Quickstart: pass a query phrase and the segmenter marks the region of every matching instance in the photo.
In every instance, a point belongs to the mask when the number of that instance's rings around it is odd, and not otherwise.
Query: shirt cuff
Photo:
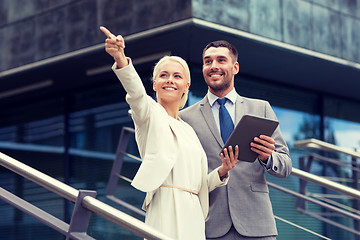
[[[271,154],[267,161],[267,163],[264,163],[259,157],[258,160],[263,167],[267,170],[270,170],[272,165],[272,156]]]
[[[227,174],[221,177],[220,176],[220,181],[224,182],[228,179],[229,175],[229,173],[227,173]]]

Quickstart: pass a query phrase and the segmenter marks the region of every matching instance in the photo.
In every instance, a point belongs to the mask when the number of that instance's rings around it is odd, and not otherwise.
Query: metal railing
[[[142,160],[126,152],[127,146],[131,135],[134,134],[134,128],[123,127],[120,137],[116,154],[116,156],[109,179],[106,192],[106,197],[112,201],[140,215],[144,216],[144,212],[141,210],[136,208],[130,204],[116,197],[115,194],[116,187],[120,178],[128,182],[132,180],[120,175],[125,156],[140,161]],[[355,198],[360,200],[360,191],[335,182],[295,168],[293,168],[291,174],[296,177],[302,180],[312,182],[324,187]],[[268,182],[268,186],[294,196],[330,209],[339,212],[339,213],[352,218],[358,221],[360,217],[354,214],[348,213],[339,209],[335,208],[328,204],[322,203],[302,194],[284,188],[270,182]],[[286,220],[275,216],[275,218],[286,223],[297,227],[298,228],[325,239],[330,239],[327,238]],[[355,233],[352,229],[345,229],[348,231]],[[311,147],[316,148],[314,144]],[[314,142],[318,144],[318,141]]]
[[[320,150],[346,154],[352,157],[359,158],[360,158],[360,152],[357,152],[349,148],[340,147],[323,141],[312,138],[310,139],[302,140],[294,142],[294,146],[297,147],[301,147],[305,148],[314,149]]]
[[[353,188],[348,187],[344,185],[327,179],[323,177],[320,177],[310,173],[294,168],[293,167],[291,175],[297,177],[306,181],[314,183],[332,190],[346,195],[354,198],[358,200],[360,200],[360,191]]]
[[[133,217],[122,212],[115,208],[100,201],[95,198],[97,192],[91,191],[77,190],[14,159],[0,152],[0,165],[36,183],[70,201],[75,203],[75,205],[70,225],[47,213],[1,188],[0,189],[0,198],[11,205],[36,218],[48,226],[56,230],[64,235],[69,239],[94,239],[86,234],[86,231],[91,213],[95,213],[116,224],[140,236],[150,239],[171,239],[150,227],[143,222]],[[129,128],[123,128],[116,156],[110,176],[106,194],[107,198],[143,216],[144,212],[127,203],[122,201],[114,196],[115,189],[118,179],[123,177],[120,174],[124,156],[126,156],[137,159],[136,157],[126,153],[126,149],[129,139],[130,134],[133,134],[133,129]],[[314,183],[358,200],[360,200],[360,191],[299,169],[293,168],[292,175],[302,180]],[[353,151],[328,144],[315,139],[296,142],[294,146],[301,147],[308,147],[314,149],[341,152],[356,157],[360,156],[358,152]],[[355,214],[348,213],[340,210],[332,206],[296,192],[281,187],[269,182],[269,186],[294,196],[330,209],[358,221],[360,217]],[[275,216],[278,219],[293,225],[286,220]],[[345,229],[356,234],[357,232],[350,229]],[[312,233],[326,239],[326,237]],[[304,228],[304,231],[312,232]],[[296,227],[301,228],[301,226]]]
[[[143,222],[115,208],[100,201],[95,198],[96,192],[92,191],[77,190],[61,182],[6,155],[0,152],[0,165],[24,177],[29,180],[34,182],[68,200],[75,203],[74,209],[70,224],[66,223],[9,192],[0,187],[0,198],[11,205],[32,216],[48,226],[65,235],[67,239],[94,239],[86,234],[86,232],[90,218],[91,213],[95,213],[116,224],[144,238],[157,240],[164,239],[172,239],[147,225]]]
[[[301,170],[295,169],[292,174],[300,179],[300,183],[299,194],[308,197],[306,198],[298,198],[297,207],[298,210],[303,213],[340,228],[352,233],[355,235],[355,239],[360,239],[360,218],[358,214],[360,209],[360,197],[358,189],[359,189],[359,165],[357,161],[360,157],[360,152],[354,151],[353,149],[341,147],[312,138],[295,142],[293,146],[318,150],[324,153],[328,152],[338,154],[344,154],[347,156],[351,157],[351,163],[346,164],[338,159],[334,159],[315,154],[309,154],[308,156],[299,158],[299,163]],[[310,170],[313,160],[316,160],[324,163],[324,172],[329,163],[336,167],[334,168],[341,167],[346,168],[353,172],[351,178],[342,178],[332,177],[331,179],[338,181],[344,181],[352,183],[351,187],[331,181],[325,177],[327,176],[321,177],[310,175]],[[354,223],[352,228],[334,221],[323,216],[326,213],[313,213],[308,211],[305,202],[307,201],[312,202],[320,206],[324,207],[325,211],[329,211],[343,215],[352,219]],[[319,194],[315,193],[307,193],[306,188],[307,182],[311,182],[324,187],[323,193]],[[340,203],[330,199],[336,197],[334,196],[352,200],[352,207]],[[344,195],[327,194],[328,190],[333,190]],[[320,200],[319,202],[316,198]]]

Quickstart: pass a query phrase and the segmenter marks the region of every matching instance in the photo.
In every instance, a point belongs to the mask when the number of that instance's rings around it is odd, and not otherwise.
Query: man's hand
[[[227,175],[230,170],[235,167],[236,163],[238,162],[239,148],[236,144],[234,151],[232,146],[228,146],[230,147],[224,149],[222,153],[220,153],[222,164],[218,170],[219,177],[221,178]]]
[[[124,52],[125,44],[123,37],[120,35],[116,36],[112,34],[109,30],[102,26],[100,29],[107,37],[105,41],[105,49],[107,53],[113,57],[117,64],[118,68],[120,68],[124,67],[128,65],[128,61],[127,60]]]
[[[265,163],[266,163],[268,159],[271,155],[273,152],[275,148],[275,140],[272,138],[268,136],[264,135],[260,135],[259,137],[255,137],[254,140],[254,142],[251,142],[251,150],[259,154],[259,159]]]

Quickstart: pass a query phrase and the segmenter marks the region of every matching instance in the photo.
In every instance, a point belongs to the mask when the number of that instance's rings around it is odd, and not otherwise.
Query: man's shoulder
[[[179,117],[183,119],[186,122],[188,122],[197,114],[195,113],[200,112],[199,108],[197,106],[193,106],[196,104],[193,105],[188,107],[184,109],[179,112]]]
[[[270,103],[266,100],[256,98],[244,97],[240,96],[240,102],[244,103],[245,104],[254,105],[261,106],[259,105],[266,106],[270,106]]]
[[[262,99],[256,98],[247,97],[239,96],[242,100],[243,98],[243,101],[255,102],[259,102],[264,103],[269,101],[267,101]]]
[[[185,113],[193,111],[198,110],[200,106],[200,101],[196,103],[183,109],[179,112],[184,113]]]
[[[205,99],[206,101],[205,96],[204,98],[192,105],[185,108],[180,111],[180,114],[187,114],[195,111],[199,111],[200,107],[204,105]]]
[[[203,104],[204,103],[200,103],[204,100],[200,100],[200,101],[190,106],[183,109],[179,112],[179,117],[184,120],[184,121],[189,123],[195,121],[193,120],[198,119],[199,115],[200,113],[201,115],[201,108]]]

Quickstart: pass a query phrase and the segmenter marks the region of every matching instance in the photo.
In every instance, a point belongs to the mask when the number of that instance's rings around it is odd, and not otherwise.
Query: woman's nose
[[[167,80],[168,83],[173,83],[173,78],[174,77],[170,76],[169,77]]]

